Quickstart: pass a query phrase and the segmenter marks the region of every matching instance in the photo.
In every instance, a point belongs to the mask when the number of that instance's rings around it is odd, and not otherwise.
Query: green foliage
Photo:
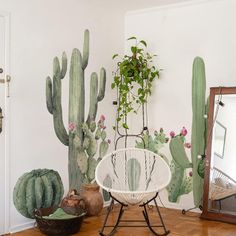
[[[114,55],[113,58],[114,59],[119,57],[116,70],[114,73],[113,82],[111,85],[112,89],[116,88],[118,90],[119,98],[117,110],[119,115],[118,114],[117,120],[118,124],[121,124],[123,128],[127,129],[129,128],[126,122],[125,117],[127,117],[127,114],[131,112],[137,113],[140,106],[147,102],[149,94],[151,95],[152,88],[152,84],[155,78],[159,78],[159,71],[153,64],[153,57],[156,55],[152,55],[145,51],[147,44],[144,40],[137,41],[136,37],[132,37],[127,40],[134,40],[134,44],[130,47],[131,55],[125,55],[121,57],[117,54]]]

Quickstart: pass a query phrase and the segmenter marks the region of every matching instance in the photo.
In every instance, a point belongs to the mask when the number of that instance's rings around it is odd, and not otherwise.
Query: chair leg
[[[160,213],[159,208],[157,204],[155,199],[153,199],[155,203],[156,207],[161,223],[160,227],[163,227],[164,229],[164,233],[160,234],[156,232],[153,228],[153,227],[150,222],[148,212],[146,206],[146,204],[141,205],[144,207],[143,214],[145,220],[147,224],[147,226],[150,230],[155,236],[165,236],[169,234],[170,232],[168,229],[167,231],[163,221],[162,217]]]
[[[161,224],[163,227],[165,232],[163,232],[165,233],[160,235],[167,235],[171,232],[170,231],[166,229],[163,219],[160,212],[159,208],[157,204],[156,199],[154,199],[154,202],[159,216],[161,223]]]
[[[109,232],[111,233],[105,234],[103,232],[105,227],[109,227],[107,226],[106,225],[107,221],[110,213],[114,204],[114,199],[112,199],[112,201],[108,209],[108,211],[103,224],[101,231],[100,230],[99,235],[104,236],[110,236],[114,235],[115,232],[120,222],[120,220],[124,212],[124,208],[123,210],[124,205],[123,204],[119,204],[121,205],[120,208],[119,214],[117,218],[117,220],[114,226],[113,225],[113,229]]]
[[[99,233],[101,235],[103,235],[103,232],[107,222],[109,216],[112,210],[114,203],[114,199],[112,199],[110,204],[108,208],[107,209],[107,213],[103,224],[101,229]]]

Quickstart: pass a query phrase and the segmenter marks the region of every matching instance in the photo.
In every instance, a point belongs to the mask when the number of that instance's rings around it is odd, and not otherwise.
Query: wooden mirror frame
[[[208,131],[209,131],[208,135],[206,151],[205,167],[204,184],[203,205],[203,210],[201,216],[202,219],[212,220],[219,221],[236,224],[236,215],[232,215],[223,213],[210,211],[208,203],[209,203],[209,192],[210,170],[211,157],[212,145],[212,135],[213,123],[214,115],[215,101],[215,97],[218,95],[232,94],[236,94],[236,87],[211,87],[210,90],[209,110],[208,115]]]

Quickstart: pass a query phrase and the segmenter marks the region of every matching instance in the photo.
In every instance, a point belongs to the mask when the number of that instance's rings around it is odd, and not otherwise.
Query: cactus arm
[[[108,142],[104,140],[100,143],[99,148],[99,160],[101,160],[106,154],[108,150],[109,146]]]
[[[98,77],[96,73],[94,73],[96,72],[92,73],[90,83],[90,103],[88,116],[87,121],[87,122],[89,125],[92,120],[96,120],[95,119],[97,111],[97,101],[98,85]]]
[[[192,89],[192,110],[193,114],[192,119],[192,142],[191,140],[192,145],[191,154],[193,166],[193,188],[194,202],[195,206],[199,206],[202,202],[203,190],[203,179],[199,176],[198,172],[198,168],[200,160],[198,159],[198,155],[201,155],[205,153],[205,121],[204,117],[205,111],[205,94],[206,86],[205,71],[205,67],[203,59],[199,57],[194,58],[193,66]]]
[[[77,133],[82,142],[83,140],[83,134],[81,124],[85,123],[84,122],[84,108],[85,104],[84,83],[84,73],[82,69],[82,59],[80,51],[78,49],[74,49],[72,53],[71,60],[70,73],[69,94],[69,120],[70,124],[72,122],[78,124],[77,127]]]
[[[86,123],[89,125],[92,120],[95,120],[97,112],[97,110],[98,102],[102,100],[104,98],[105,94],[106,76],[106,72],[104,68],[101,68],[100,73],[100,78],[99,93],[98,90],[98,77],[96,73],[92,73],[90,83],[90,104],[89,111]]]
[[[186,176],[185,174],[181,185],[179,194],[181,195],[190,193],[192,190],[192,177],[186,177]]]
[[[49,113],[53,114],[53,108],[52,93],[52,82],[50,77],[48,76],[46,79],[46,100],[47,108],[49,112]]]
[[[178,136],[173,138],[172,138],[169,145],[171,154],[175,162],[183,169],[192,167],[192,165],[188,159],[188,158],[185,151],[183,143]]]
[[[89,54],[89,32],[90,31],[86,30],[84,32],[84,38],[83,53],[82,63],[82,67],[83,71],[87,66],[88,64]]]
[[[62,114],[61,97],[61,74],[59,62],[58,57],[54,58],[54,67],[53,86],[53,111],[54,129],[56,134],[59,139],[64,145],[68,146],[69,144],[69,137],[66,130],[64,126]]]
[[[62,57],[62,63],[61,74],[61,78],[62,80],[65,76],[67,71],[67,57],[65,52],[63,52]]]
[[[101,68],[100,72],[100,76],[99,89],[99,93],[97,99],[98,102],[102,100],[103,100],[103,99],[105,95],[106,78],[106,72],[104,68]]]
[[[183,180],[184,174],[184,169],[177,164],[173,161],[171,163],[171,169],[172,175],[170,183],[167,187],[168,195],[168,200],[171,202],[177,202],[180,195],[180,188]]]

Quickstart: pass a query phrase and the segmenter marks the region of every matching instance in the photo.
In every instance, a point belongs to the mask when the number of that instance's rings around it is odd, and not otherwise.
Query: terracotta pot
[[[85,184],[82,186],[82,190],[81,195],[84,200],[86,208],[87,214],[89,216],[94,216],[99,214],[103,207],[103,199],[102,195],[99,191],[99,186],[96,184]]]
[[[80,195],[78,195],[76,190],[72,189],[73,190],[70,190],[66,197],[62,200],[60,207],[66,212],[70,214],[79,215],[86,209],[85,203],[83,199]]]

